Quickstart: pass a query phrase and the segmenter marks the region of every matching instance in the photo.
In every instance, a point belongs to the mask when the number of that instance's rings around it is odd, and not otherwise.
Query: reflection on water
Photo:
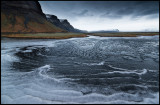
[[[6,39],[2,39],[1,46],[1,58],[2,64],[1,71],[2,92],[1,94],[2,98],[2,103],[159,103],[159,43],[158,36],[147,37],[127,38],[113,38],[95,37],[91,36],[86,38],[76,38],[60,40],[28,40]]]

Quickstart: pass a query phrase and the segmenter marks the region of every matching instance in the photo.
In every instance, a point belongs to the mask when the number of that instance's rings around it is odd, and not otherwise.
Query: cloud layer
[[[110,28],[119,29],[122,31],[141,31],[155,28],[153,29],[158,32],[159,26],[157,23],[159,23],[159,2],[157,1],[39,1],[42,7],[42,9],[44,13],[57,15],[60,18],[64,19],[64,18],[68,19],[73,26],[80,29],[89,30],[106,30]],[[127,23],[127,24],[126,29],[122,28],[125,24],[123,23]],[[139,25],[144,27],[138,27],[137,29],[134,25]],[[133,30],[133,28],[131,29],[127,28],[128,27],[135,27]],[[116,20],[117,24],[115,22]],[[145,30],[144,28],[145,25]]]

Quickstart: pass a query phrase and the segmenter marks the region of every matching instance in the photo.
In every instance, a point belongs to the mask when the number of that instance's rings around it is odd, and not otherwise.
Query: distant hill
[[[67,19],[58,19],[57,16],[49,14],[46,14],[47,20],[49,21],[56,26],[67,31],[72,32],[77,32],[86,33],[88,32],[84,30],[80,30],[75,28],[69,23]]]
[[[4,33],[8,33],[12,32],[16,33],[29,32],[68,32],[64,30],[47,21],[45,14],[43,13],[40,5],[38,1],[1,1],[1,32]]]
[[[104,30],[94,31],[90,31],[90,33],[112,33],[119,32],[119,30],[118,29],[114,29],[112,30]]]

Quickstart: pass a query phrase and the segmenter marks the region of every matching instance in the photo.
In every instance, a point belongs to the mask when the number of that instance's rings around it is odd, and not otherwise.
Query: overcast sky
[[[43,12],[47,14],[52,14],[58,16],[59,19],[66,19],[76,28],[83,30],[93,31],[98,30],[103,30],[118,29],[121,31],[159,31],[159,2],[157,1],[38,1],[41,5]]]

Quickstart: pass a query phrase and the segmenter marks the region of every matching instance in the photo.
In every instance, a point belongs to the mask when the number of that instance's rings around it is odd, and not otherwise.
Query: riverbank
[[[159,32],[120,32],[116,33],[31,33],[23,34],[25,33],[19,34],[3,34],[3,32],[1,36],[3,37],[14,38],[20,38],[35,39],[64,39],[78,37],[87,37],[87,35],[90,35],[104,37],[130,37],[145,36],[150,36],[159,35]]]
[[[85,37],[88,35],[81,33],[30,33],[26,34],[5,34],[7,35],[3,34],[1,35],[2,37],[15,38],[19,38],[34,39],[64,39],[76,37]]]
[[[92,35],[96,36],[107,37],[131,37],[144,36],[150,36],[159,35],[159,32],[120,32],[116,33],[93,33]]]

